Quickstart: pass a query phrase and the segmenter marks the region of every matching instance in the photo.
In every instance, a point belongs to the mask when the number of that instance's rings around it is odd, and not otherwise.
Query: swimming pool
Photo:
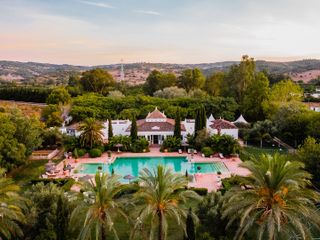
[[[98,167],[102,167],[102,171],[105,172],[111,173],[113,172],[122,176],[131,175],[135,177],[139,177],[139,173],[142,169],[146,168],[150,170],[156,169],[157,165],[162,165],[171,168],[173,172],[185,174],[186,171],[191,174],[198,173],[217,173],[219,170],[222,174],[229,171],[223,162],[201,163],[191,163],[187,161],[186,157],[117,157],[112,164],[102,163],[82,163],[78,169],[80,173],[85,174],[94,174],[98,171]]]

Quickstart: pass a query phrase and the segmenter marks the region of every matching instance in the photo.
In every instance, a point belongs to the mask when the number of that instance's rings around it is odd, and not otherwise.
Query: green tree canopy
[[[158,90],[153,94],[155,98],[156,97],[168,99],[179,98],[188,96],[187,95],[187,93],[185,89],[177,87],[178,86],[171,86],[173,87],[168,87],[161,90]]]
[[[222,93],[224,85],[225,73],[221,72],[216,72],[218,73],[215,73],[206,78],[204,86],[204,89],[209,95],[214,96],[220,96]]]
[[[308,137],[298,149],[297,154],[298,160],[302,161],[305,165],[306,170],[312,174],[313,175],[312,182],[318,187],[320,187],[320,142],[313,138],[309,137]]]
[[[283,80],[278,83],[274,84],[271,89],[269,97],[262,103],[263,109],[265,113],[268,117],[273,117],[275,114],[279,109],[279,108],[293,103],[298,104],[302,104],[301,102],[303,98],[303,89],[298,85],[294,83],[290,80]]]
[[[254,59],[246,55],[244,55],[239,65],[236,65],[232,66],[225,79],[224,89],[225,95],[234,97],[238,103],[241,103],[245,92],[249,86],[253,81],[255,76],[255,64]]]
[[[63,87],[59,87],[54,89],[53,90],[50,94],[46,100],[46,103],[49,104],[64,104],[62,105],[69,103],[71,101],[71,97],[67,90]]]
[[[196,88],[202,88],[205,82],[205,78],[202,73],[198,68],[194,68],[196,69],[187,69],[182,72],[177,81],[178,88],[179,87],[183,88],[187,91],[189,91]]]
[[[255,75],[255,79],[250,83],[244,94],[242,103],[241,104],[241,108],[242,112],[246,117],[248,120],[253,121],[260,120],[264,119],[264,114],[262,104],[262,102],[268,99],[269,93],[269,81],[266,76],[262,73],[259,73]]]
[[[153,70],[148,76],[144,85],[144,90],[146,94],[152,95],[157,91],[166,88],[174,86],[176,83],[176,76],[172,73],[163,73],[157,70]]]
[[[105,94],[111,89],[115,86],[115,81],[110,73],[109,73],[105,70],[98,68],[96,69],[90,70],[83,73],[81,78],[80,81],[85,91],[94,92],[102,94]]]

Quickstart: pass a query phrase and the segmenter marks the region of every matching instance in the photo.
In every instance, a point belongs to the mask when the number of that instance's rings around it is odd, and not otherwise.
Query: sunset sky
[[[279,61],[307,58],[320,58],[320,0],[166,0],[0,0],[0,60],[7,60],[28,61],[90,65],[117,63],[122,59],[126,62],[148,62],[193,63],[212,62],[230,60],[239,60],[242,54],[247,54],[257,59],[275,60]]]

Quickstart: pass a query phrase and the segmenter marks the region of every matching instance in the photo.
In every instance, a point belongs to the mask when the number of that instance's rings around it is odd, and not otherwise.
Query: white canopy
[[[248,123],[244,118],[242,114],[241,114],[237,120],[232,123],[241,123],[248,124]]]
[[[215,119],[212,114],[209,116],[208,122],[209,121],[214,121]]]

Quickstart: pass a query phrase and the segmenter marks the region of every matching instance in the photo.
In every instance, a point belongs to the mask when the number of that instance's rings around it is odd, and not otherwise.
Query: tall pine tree
[[[108,120],[108,139],[110,140],[113,136],[112,121],[110,117]]]
[[[138,139],[137,128],[136,118],[137,117],[133,116],[131,126],[130,135],[132,142],[134,142]]]
[[[181,139],[181,124],[180,111],[178,107],[177,110],[175,118],[174,136],[179,139]]]

